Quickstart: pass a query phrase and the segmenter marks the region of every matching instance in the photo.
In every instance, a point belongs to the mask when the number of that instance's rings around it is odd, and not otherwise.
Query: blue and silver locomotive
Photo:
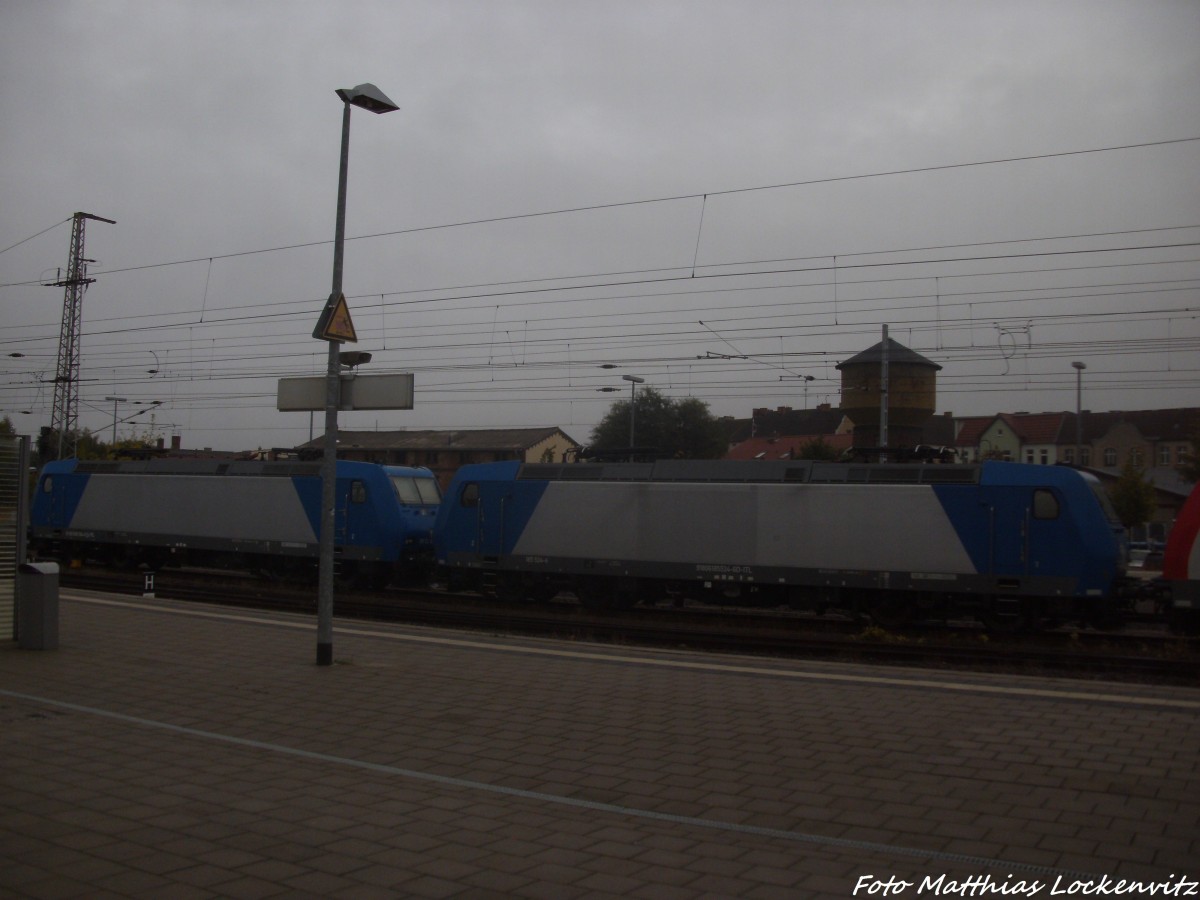
[[[1071,468],[988,462],[976,465],[907,465],[795,462],[661,460],[654,463],[553,465],[502,463],[463,467],[457,474],[440,509],[435,532],[436,560],[450,582],[510,596],[548,597],[566,589],[588,604],[619,606],[667,597],[728,604],[783,605],[812,610],[839,609],[889,622],[969,613],[997,627],[1024,624],[1048,616],[1093,616],[1109,610],[1128,555],[1125,533],[1095,478]]]
[[[320,463],[203,460],[85,461],[70,459],[47,464],[39,475],[31,510],[31,543],[36,555],[64,559],[92,559],[113,565],[198,565],[245,569],[283,575],[315,571],[318,556],[321,495]],[[340,576],[360,583],[381,584],[401,575],[418,574],[427,569],[431,558],[432,528],[440,499],[438,485],[430,470],[340,460],[337,464],[335,553]]]

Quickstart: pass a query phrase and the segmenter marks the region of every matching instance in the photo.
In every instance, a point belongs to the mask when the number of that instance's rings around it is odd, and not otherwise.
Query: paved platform
[[[0,650],[0,895],[42,898],[483,897],[769,898],[967,896],[1099,896],[1124,880],[1147,896],[1187,896],[1183,879],[1200,880],[1200,690],[955,674],[630,649],[338,621],[332,667],[315,667],[315,621],[303,617],[64,590],[58,651]]]

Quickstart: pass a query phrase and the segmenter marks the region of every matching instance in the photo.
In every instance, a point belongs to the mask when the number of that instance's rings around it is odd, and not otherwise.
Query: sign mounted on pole
[[[357,342],[357,337],[344,294],[338,292],[331,295],[313,332],[313,337],[319,339],[338,343],[347,342]]]
[[[352,375],[343,372],[339,380],[338,409],[342,411],[365,410],[409,410],[414,408],[414,376],[411,372],[386,375]],[[277,391],[277,410],[282,411],[319,411],[325,409],[327,376],[308,376],[279,379]]]

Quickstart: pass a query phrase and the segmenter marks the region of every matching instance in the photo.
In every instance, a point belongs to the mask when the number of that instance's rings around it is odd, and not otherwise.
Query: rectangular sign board
[[[340,393],[338,409],[342,411],[365,410],[406,410],[414,408],[414,377],[411,372],[387,375],[343,374],[340,379]],[[326,387],[326,375],[279,379],[276,405],[279,411],[320,411],[325,409]]]

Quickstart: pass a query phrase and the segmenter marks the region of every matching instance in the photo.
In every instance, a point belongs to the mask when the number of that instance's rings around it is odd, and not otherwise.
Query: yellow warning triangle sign
[[[339,292],[330,296],[329,300],[313,333],[313,337],[332,342],[357,342],[357,337],[344,294]]]

